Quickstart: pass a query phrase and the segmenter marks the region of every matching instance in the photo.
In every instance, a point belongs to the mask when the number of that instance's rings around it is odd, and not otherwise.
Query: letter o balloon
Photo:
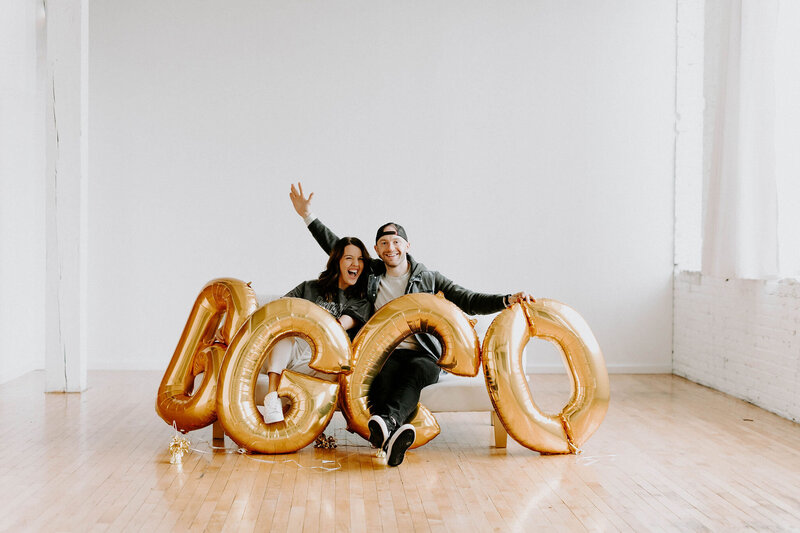
[[[601,423],[607,410],[610,396],[608,375],[603,356],[598,344],[588,325],[576,311],[562,303],[547,299],[541,299],[534,303],[519,303],[501,312],[491,324],[484,339],[482,352],[485,378],[488,392],[499,418],[509,435],[525,447],[541,453],[552,454],[576,453]],[[557,415],[543,414],[533,401],[522,365],[522,354],[530,337],[539,337],[552,342],[559,348],[571,379],[572,391],[569,401]]]

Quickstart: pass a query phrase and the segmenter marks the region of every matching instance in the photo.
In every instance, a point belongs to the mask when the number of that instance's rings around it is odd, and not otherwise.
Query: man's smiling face
[[[380,237],[375,246],[375,252],[388,268],[396,267],[405,263],[407,254],[410,244],[403,238],[395,234],[388,234]],[[394,226],[388,225],[383,231],[391,232]]]

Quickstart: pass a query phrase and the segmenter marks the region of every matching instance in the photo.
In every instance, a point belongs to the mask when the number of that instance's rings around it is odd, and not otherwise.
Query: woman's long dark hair
[[[349,297],[362,298],[366,296],[367,279],[369,271],[370,254],[362,241],[354,237],[343,237],[336,242],[331,252],[325,270],[319,274],[318,281],[322,294],[327,301],[335,301],[339,286],[338,284],[340,272],[339,263],[344,254],[345,247],[348,245],[353,245],[358,247],[362,253],[364,266],[356,284],[346,289],[345,292]]]

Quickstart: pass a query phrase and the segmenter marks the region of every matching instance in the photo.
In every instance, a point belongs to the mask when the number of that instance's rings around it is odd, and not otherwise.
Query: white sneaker
[[[265,423],[270,424],[280,422],[284,420],[284,416],[282,403],[276,392],[270,392],[265,396],[264,403],[265,410],[264,417]]]

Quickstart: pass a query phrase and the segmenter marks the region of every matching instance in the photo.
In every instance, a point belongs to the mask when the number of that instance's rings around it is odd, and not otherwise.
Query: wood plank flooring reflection
[[[326,433],[336,436],[339,447],[329,451],[309,447],[288,456],[242,455],[228,439],[224,450],[211,450],[211,428],[190,433],[193,449],[180,468],[169,464],[167,447],[174,433],[154,412],[155,393],[161,376],[158,372],[91,372],[89,390],[82,394],[43,394],[44,373],[34,372],[0,387],[0,422],[6,430],[4,452],[0,457],[0,531],[537,531],[642,531],[729,530],[788,531],[800,528],[800,426],[746,403],[671,375],[611,375],[612,399],[606,420],[578,456],[539,456],[510,440],[508,449],[493,449],[488,413],[437,414],[443,433],[423,448],[407,453],[406,461],[398,468],[385,467],[361,438],[347,433],[338,413]],[[554,411],[567,399],[568,385],[564,375],[535,376],[535,396],[540,405]]]

